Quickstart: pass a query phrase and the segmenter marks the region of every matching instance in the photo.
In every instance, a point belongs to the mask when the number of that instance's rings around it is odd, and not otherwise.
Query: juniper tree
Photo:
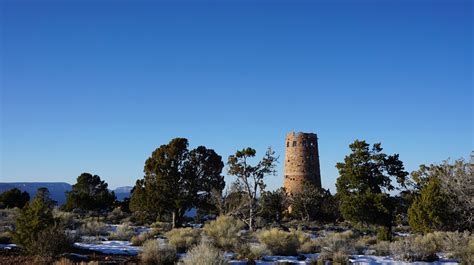
[[[402,187],[405,183],[408,174],[404,169],[403,162],[399,160],[399,154],[389,155],[382,153],[382,148],[380,143],[376,143],[372,147],[364,141],[357,140],[350,144],[351,153],[345,157],[344,162],[337,163],[336,167],[340,173],[336,183],[337,191],[337,195],[340,201],[340,210],[344,219],[354,222],[359,223],[381,225],[391,229],[393,216],[392,212],[394,207],[389,192],[395,189],[391,179],[395,179]]]
[[[214,150],[201,146],[192,150],[188,150],[188,140],[184,138],[175,138],[168,143],[157,148],[145,162],[144,171],[145,175],[144,178],[137,181],[132,193],[130,207],[133,212],[147,214],[146,219],[153,220],[163,215],[168,214],[172,216],[173,227],[180,226],[186,211],[194,207],[199,207],[210,200],[212,190],[217,190],[222,191],[225,185],[224,179],[221,173],[224,166],[222,159]]]

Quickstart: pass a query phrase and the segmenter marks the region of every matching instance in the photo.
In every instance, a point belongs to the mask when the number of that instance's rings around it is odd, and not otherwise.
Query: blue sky
[[[288,131],[314,132],[318,134],[323,185],[333,191],[337,172],[335,165],[349,153],[348,145],[355,139],[366,139],[369,143],[380,142],[388,154],[398,153],[410,172],[420,164],[438,162],[448,158],[468,157],[473,147],[473,7],[471,1],[320,1],[306,2],[208,1],[181,1],[177,3],[152,1],[133,2],[91,1],[5,1],[1,2],[2,39],[1,44],[1,166],[0,181],[63,181],[71,183],[83,172],[98,174],[113,187],[131,185],[142,176],[144,162],[154,149],[175,137],[188,137],[192,148],[201,145],[214,149],[225,159],[237,150],[249,146],[254,147],[260,156],[271,145],[280,157],[284,156],[284,138]],[[267,178],[268,189],[282,186],[283,162],[281,157],[277,176]]]

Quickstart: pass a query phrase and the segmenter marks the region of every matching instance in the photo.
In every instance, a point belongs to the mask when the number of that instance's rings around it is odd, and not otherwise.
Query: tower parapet
[[[287,193],[294,194],[301,190],[303,184],[306,182],[312,183],[318,187],[321,187],[320,165],[319,161],[318,140],[317,135],[313,133],[291,132],[286,135],[286,140],[285,145],[286,145],[284,169],[284,186]]]

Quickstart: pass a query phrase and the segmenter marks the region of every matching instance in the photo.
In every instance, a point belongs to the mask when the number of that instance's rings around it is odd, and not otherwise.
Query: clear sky
[[[1,0],[1,166],[0,181],[63,181],[71,183],[83,172],[98,174],[113,187],[131,185],[142,176],[144,162],[154,149],[175,137],[187,137],[191,148],[201,145],[214,149],[225,159],[237,150],[248,146],[256,148],[259,157],[271,145],[280,157],[277,176],[266,179],[270,190],[280,187],[283,181],[284,138],[288,131],[317,132],[319,139],[322,184],[334,191],[337,172],[335,165],[349,153],[348,145],[357,138],[380,143],[388,154],[398,153],[410,172],[420,164],[438,162],[448,158],[468,158],[473,146],[473,1],[297,1],[181,1],[177,2],[139,1],[19,1]]]

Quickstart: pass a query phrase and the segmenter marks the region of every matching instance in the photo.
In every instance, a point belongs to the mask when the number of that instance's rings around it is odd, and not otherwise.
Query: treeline
[[[223,173],[225,165],[221,156],[211,149],[201,146],[190,150],[187,138],[176,138],[154,150],[145,162],[143,178],[137,180],[130,197],[121,202],[117,201],[114,193],[108,190],[108,184],[98,176],[87,173],[81,174],[66,196],[67,200],[61,209],[79,214],[101,216],[116,208],[130,215],[132,222],[144,224],[159,221],[171,222],[173,227],[180,227],[190,220],[185,214],[192,209],[197,209],[197,222],[223,215],[232,216],[243,221],[250,230],[270,224],[280,225],[293,220],[300,221],[334,222],[347,221],[353,225],[378,227],[378,239],[390,241],[393,225],[410,225],[413,231],[423,233],[438,230],[473,230],[473,165],[461,159],[451,163],[447,161],[437,165],[421,165],[420,169],[409,174],[397,154],[391,155],[384,154],[380,143],[370,145],[364,141],[355,140],[349,147],[351,152],[335,166],[340,173],[336,183],[337,192],[334,196],[329,191],[306,183],[300,193],[288,195],[283,188],[273,191],[266,191],[265,179],[276,174],[275,168],[278,158],[270,147],[259,161],[253,148],[248,148],[238,151],[227,158],[227,174],[235,179],[226,189]],[[18,207],[22,208],[14,235],[16,242],[28,248],[38,237],[39,233],[49,233],[60,238],[59,222],[53,218],[51,212],[56,203],[50,199],[47,189],[41,190],[30,203],[28,193],[14,189],[0,194],[0,206],[6,208]]]

